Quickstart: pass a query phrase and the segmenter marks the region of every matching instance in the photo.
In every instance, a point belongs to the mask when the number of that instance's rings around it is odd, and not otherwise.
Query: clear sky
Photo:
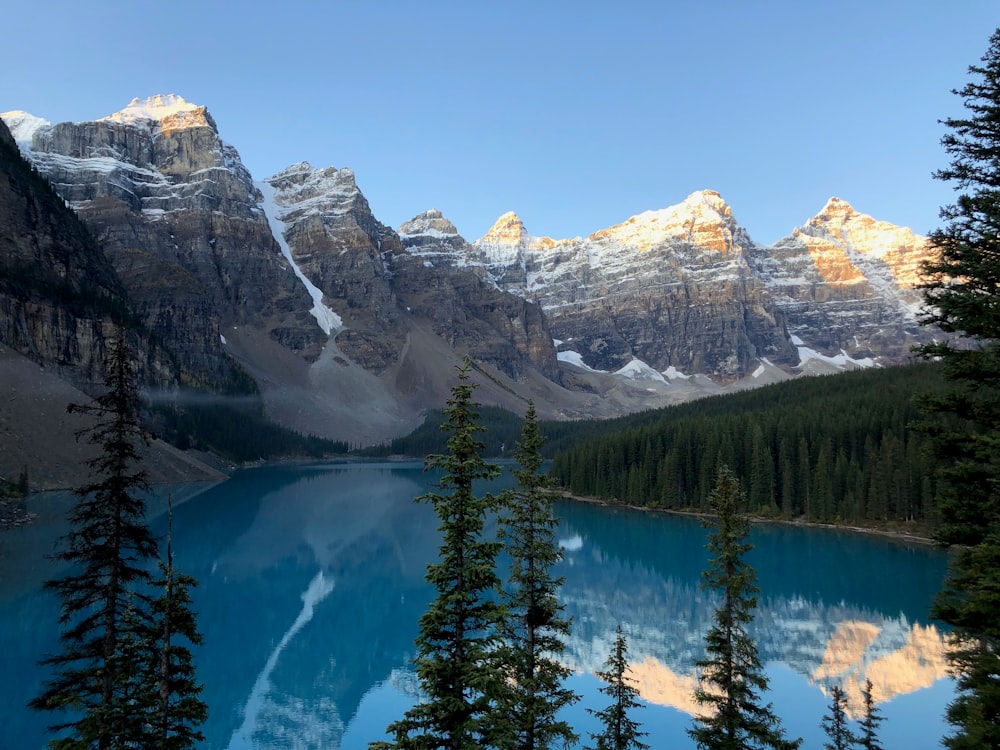
[[[166,2],[20,0],[4,7],[0,111],[22,109],[52,121],[97,119],[124,107],[132,98],[170,92],[207,107],[257,180],[298,161],[352,169],[378,220],[395,227],[431,206],[442,211],[468,240],[480,237],[504,211],[517,211],[531,234],[562,238],[589,234],[644,211],[674,205],[696,190],[717,189],[755,240],[771,243],[817,214],[830,196],[841,197],[863,213],[925,233],[939,224],[938,209],[955,197],[952,187],[932,179],[931,172],[946,165],[940,119],[964,114],[960,99],[949,92],[968,81],[968,66],[979,62],[1000,19],[998,0],[716,0],[658,0],[651,2],[436,0],[287,0],[280,2],[185,0]]]

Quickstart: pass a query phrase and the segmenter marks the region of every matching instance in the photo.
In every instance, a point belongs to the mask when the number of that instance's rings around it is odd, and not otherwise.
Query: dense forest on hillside
[[[231,461],[242,462],[289,457],[322,457],[347,454],[350,447],[345,443],[301,434],[271,422],[265,416],[261,402],[253,397],[226,400],[194,395],[182,403],[159,403],[149,407],[149,427],[159,437],[183,450],[194,449],[215,453]]]
[[[543,457],[551,459],[561,451],[569,449],[579,441],[657,421],[661,411],[648,411],[608,420],[540,421],[540,428],[546,438],[541,450]],[[424,423],[408,435],[394,439],[388,443],[356,451],[357,455],[376,457],[394,455],[418,457],[444,453],[447,449],[447,435],[440,430],[446,418],[442,409],[427,412]],[[522,416],[497,406],[480,406],[478,423],[487,430],[479,436],[485,446],[484,455],[493,458],[509,457],[522,429]]]
[[[926,436],[914,428],[921,417],[913,396],[933,390],[941,381],[940,366],[924,363],[905,367],[861,371],[833,376],[800,379],[737,394],[709,398],[641,415],[640,422],[582,441],[556,455],[550,471],[558,483],[574,493],[655,508],[706,510],[712,480],[720,463],[730,466],[740,479],[752,513],[820,522],[853,521],[874,523],[927,522],[933,517],[934,465],[928,454]]]

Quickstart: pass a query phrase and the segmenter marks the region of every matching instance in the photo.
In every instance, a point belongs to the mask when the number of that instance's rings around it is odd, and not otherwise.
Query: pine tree
[[[969,67],[973,79],[957,92],[968,112],[966,117],[945,119],[949,131],[941,141],[952,160],[950,166],[935,173],[935,178],[954,183],[960,192],[957,202],[940,211],[946,225],[929,236],[940,257],[926,264],[925,298],[929,309],[924,321],[965,339],[964,345],[946,339],[921,348],[924,355],[944,359],[947,388],[922,400],[928,416],[926,429],[933,437],[941,463],[938,500],[941,522],[935,536],[942,544],[963,546],[953,558],[944,588],[935,603],[934,616],[953,626],[948,657],[957,679],[958,695],[947,711],[954,733],[943,741],[949,748],[1000,747],[1000,418],[1000,416],[1000,29],[994,32],[982,65]]]
[[[172,537],[172,505],[168,496],[168,527],[165,559],[159,562],[160,578],[152,583],[161,593],[152,603],[152,627],[149,634],[151,677],[148,682],[154,689],[151,702],[150,745],[158,750],[189,750],[205,738],[196,728],[207,719],[207,707],[200,697],[202,686],[197,682],[191,653],[183,641],[196,645],[203,643],[197,627],[189,592],[198,583],[193,577],[176,571],[173,562]]]
[[[711,750],[739,750],[768,747],[783,750],[797,748],[802,740],[786,741],[779,718],[760,700],[768,685],[754,642],[747,630],[757,604],[756,573],[743,559],[752,547],[746,540],[749,533],[749,521],[741,511],[744,500],[738,481],[729,468],[722,465],[718,470],[715,485],[710,496],[710,505],[716,515],[714,521],[706,522],[714,528],[709,537],[710,566],[703,574],[702,588],[720,593],[721,599],[715,613],[714,624],[705,636],[706,657],[695,664],[701,671],[701,683],[694,694],[697,702],[708,709],[708,713],[695,718],[695,726],[687,731],[700,748]]]
[[[840,686],[835,685],[831,690],[830,714],[822,717],[821,727],[831,740],[823,745],[827,750],[846,750],[859,741],[847,726],[846,697],[843,690]]]
[[[631,718],[631,712],[642,705],[637,701],[638,691],[626,673],[629,669],[626,638],[620,625],[617,629],[615,642],[606,664],[606,670],[595,673],[606,685],[599,690],[611,699],[611,703],[603,710],[586,709],[602,722],[603,730],[597,734],[591,733],[591,737],[595,742],[594,750],[627,750],[631,748],[638,750],[646,750],[649,746],[640,741],[640,737],[646,736],[646,732],[640,730],[640,724]]]
[[[89,463],[94,479],[76,492],[79,500],[69,515],[71,527],[55,557],[69,565],[71,573],[45,584],[61,598],[62,653],[46,658],[42,663],[56,668],[56,674],[30,704],[34,709],[70,711],[66,721],[51,727],[57,731],[69,729],[71,736],[55,743],[68,747],[120,748],[143,734],[145,722],[135,709],[134,676],[143,670],[135,645],[149,627],[147,586],[150,580],[150,565],[158,550],[145,521],[145,504],[142,494],[148,486],[145,473],[137,467],[144,436],[140,423],[138,392],[124,330],[119,329],[110,346],[105,391],[92,405],[72,405],[69,410],[94,417],[95,425],[78,433],[101,450]]]
[[[374,747],[472,749],[496,743],[504,718],[493,709],[501,694],[501,679],[491,667],[501,615],[500,605],[489,596],[499,585],[494,563],[501,544],[484,539],[485,516],[497,506],[493,496],[476,497],[473,482],[497,477],[499,470],[482,459],[483,443],[476,438],[483,429],[478,423],[477,404],[471,400],[475,386],[469,380],[469,358],[458,369],[459,380],[445,409],[447,419],[442,428],[450,433],[447,454],[428,456],[425,467],[444,469],[438,485],[451,494],[430,493],[417,499],[431,502],[440,520],[442,537],[438,561],[427,566],[426,578],[438,594],[420,620],[415,667],[424,697],[403,718],[387,727],[392,740]]]
[[[884,719],[879,712],[873,697],[873,686],[871,680],[867,680],[862,693],[864,704],[864,713],[860,722],[861,733],[856,737],[856,744],[868,750],[884,750],[877,736],[878,729]]]
[[[558,523],[552,513],[552,498],[547,489],[549,481],[542,473],[541,437],[533,404],[529,403],[520,440],[515,447],[517,488],[503,493],[500,535],[510,559],[508,584],[503,596],[505,607],[503,632],[504,644],[497,653],[500,668],[507,677],[509,691],[503,706],[514,747],[523,750],[547,748],[557,741],[567,745],[578,739],[569,724],[556,718],[558,712],[579,698],[562,684],[572,670],[558,662],[558,658],[565,650],[564,640],[569,634],[569,622],[562,614],[563,609],[556,596],[563,579],[553,577],[552,568],[561,558],[555,534]]]

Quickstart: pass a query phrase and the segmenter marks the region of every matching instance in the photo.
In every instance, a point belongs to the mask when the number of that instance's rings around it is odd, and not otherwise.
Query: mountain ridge
[[[346,440],[362,428],[343,406],[367,398],[384,419],[364,440],[382,440],[413,424],[421,410],[445,400],[451,367],[467,354],[485,365],[481,382],[496,402],[516,410],[534,399],[544,417],[608,416],[811,372],[904,361],[909,344],[929,334],[915,324],[919,301],[913,281],[927,251],[926,239],[858,212],[835,198],[794,232],[771,246],[755,243],[718,191],[696,190],[675,206],[641,212],[586,236],[560,240],[532,235],[514,211],[502,214],[486,234],[470,243],[439,209],[424,211],[395,230],[377,221],[350,168],[318,168],[300,161],[262,180],[249,175],[235,148],[224,141],[208,109],[172,94],[138,99],[102,120],[55,124],[21,111],[4,113],[20,149],[91,229],[113,262],[148,325],[176,351],[189,384],[213,389],[225,382],[230,357],[254,375],[273,416],[288,426],[321,430],[322,435]]]

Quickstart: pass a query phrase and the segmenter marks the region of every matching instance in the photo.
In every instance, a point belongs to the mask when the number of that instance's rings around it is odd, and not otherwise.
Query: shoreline
[[[813,522],[802,520],[773,518],[750,515],[749,520],[755,524],[770,524],[835,531],[844,531],[885,537],[897,541],[936,547],[937,543],[930,537],[901,530],[883,529],[854,525]],[[598,505],[613,508],[620,508],[642,512],[667,514],[705,519],[712,518],[712,514],[702,512],[631,505],[626,503],[614,502],[595,497],[575,495],[566,490],[557,491],[558,496],[567,500]]]

